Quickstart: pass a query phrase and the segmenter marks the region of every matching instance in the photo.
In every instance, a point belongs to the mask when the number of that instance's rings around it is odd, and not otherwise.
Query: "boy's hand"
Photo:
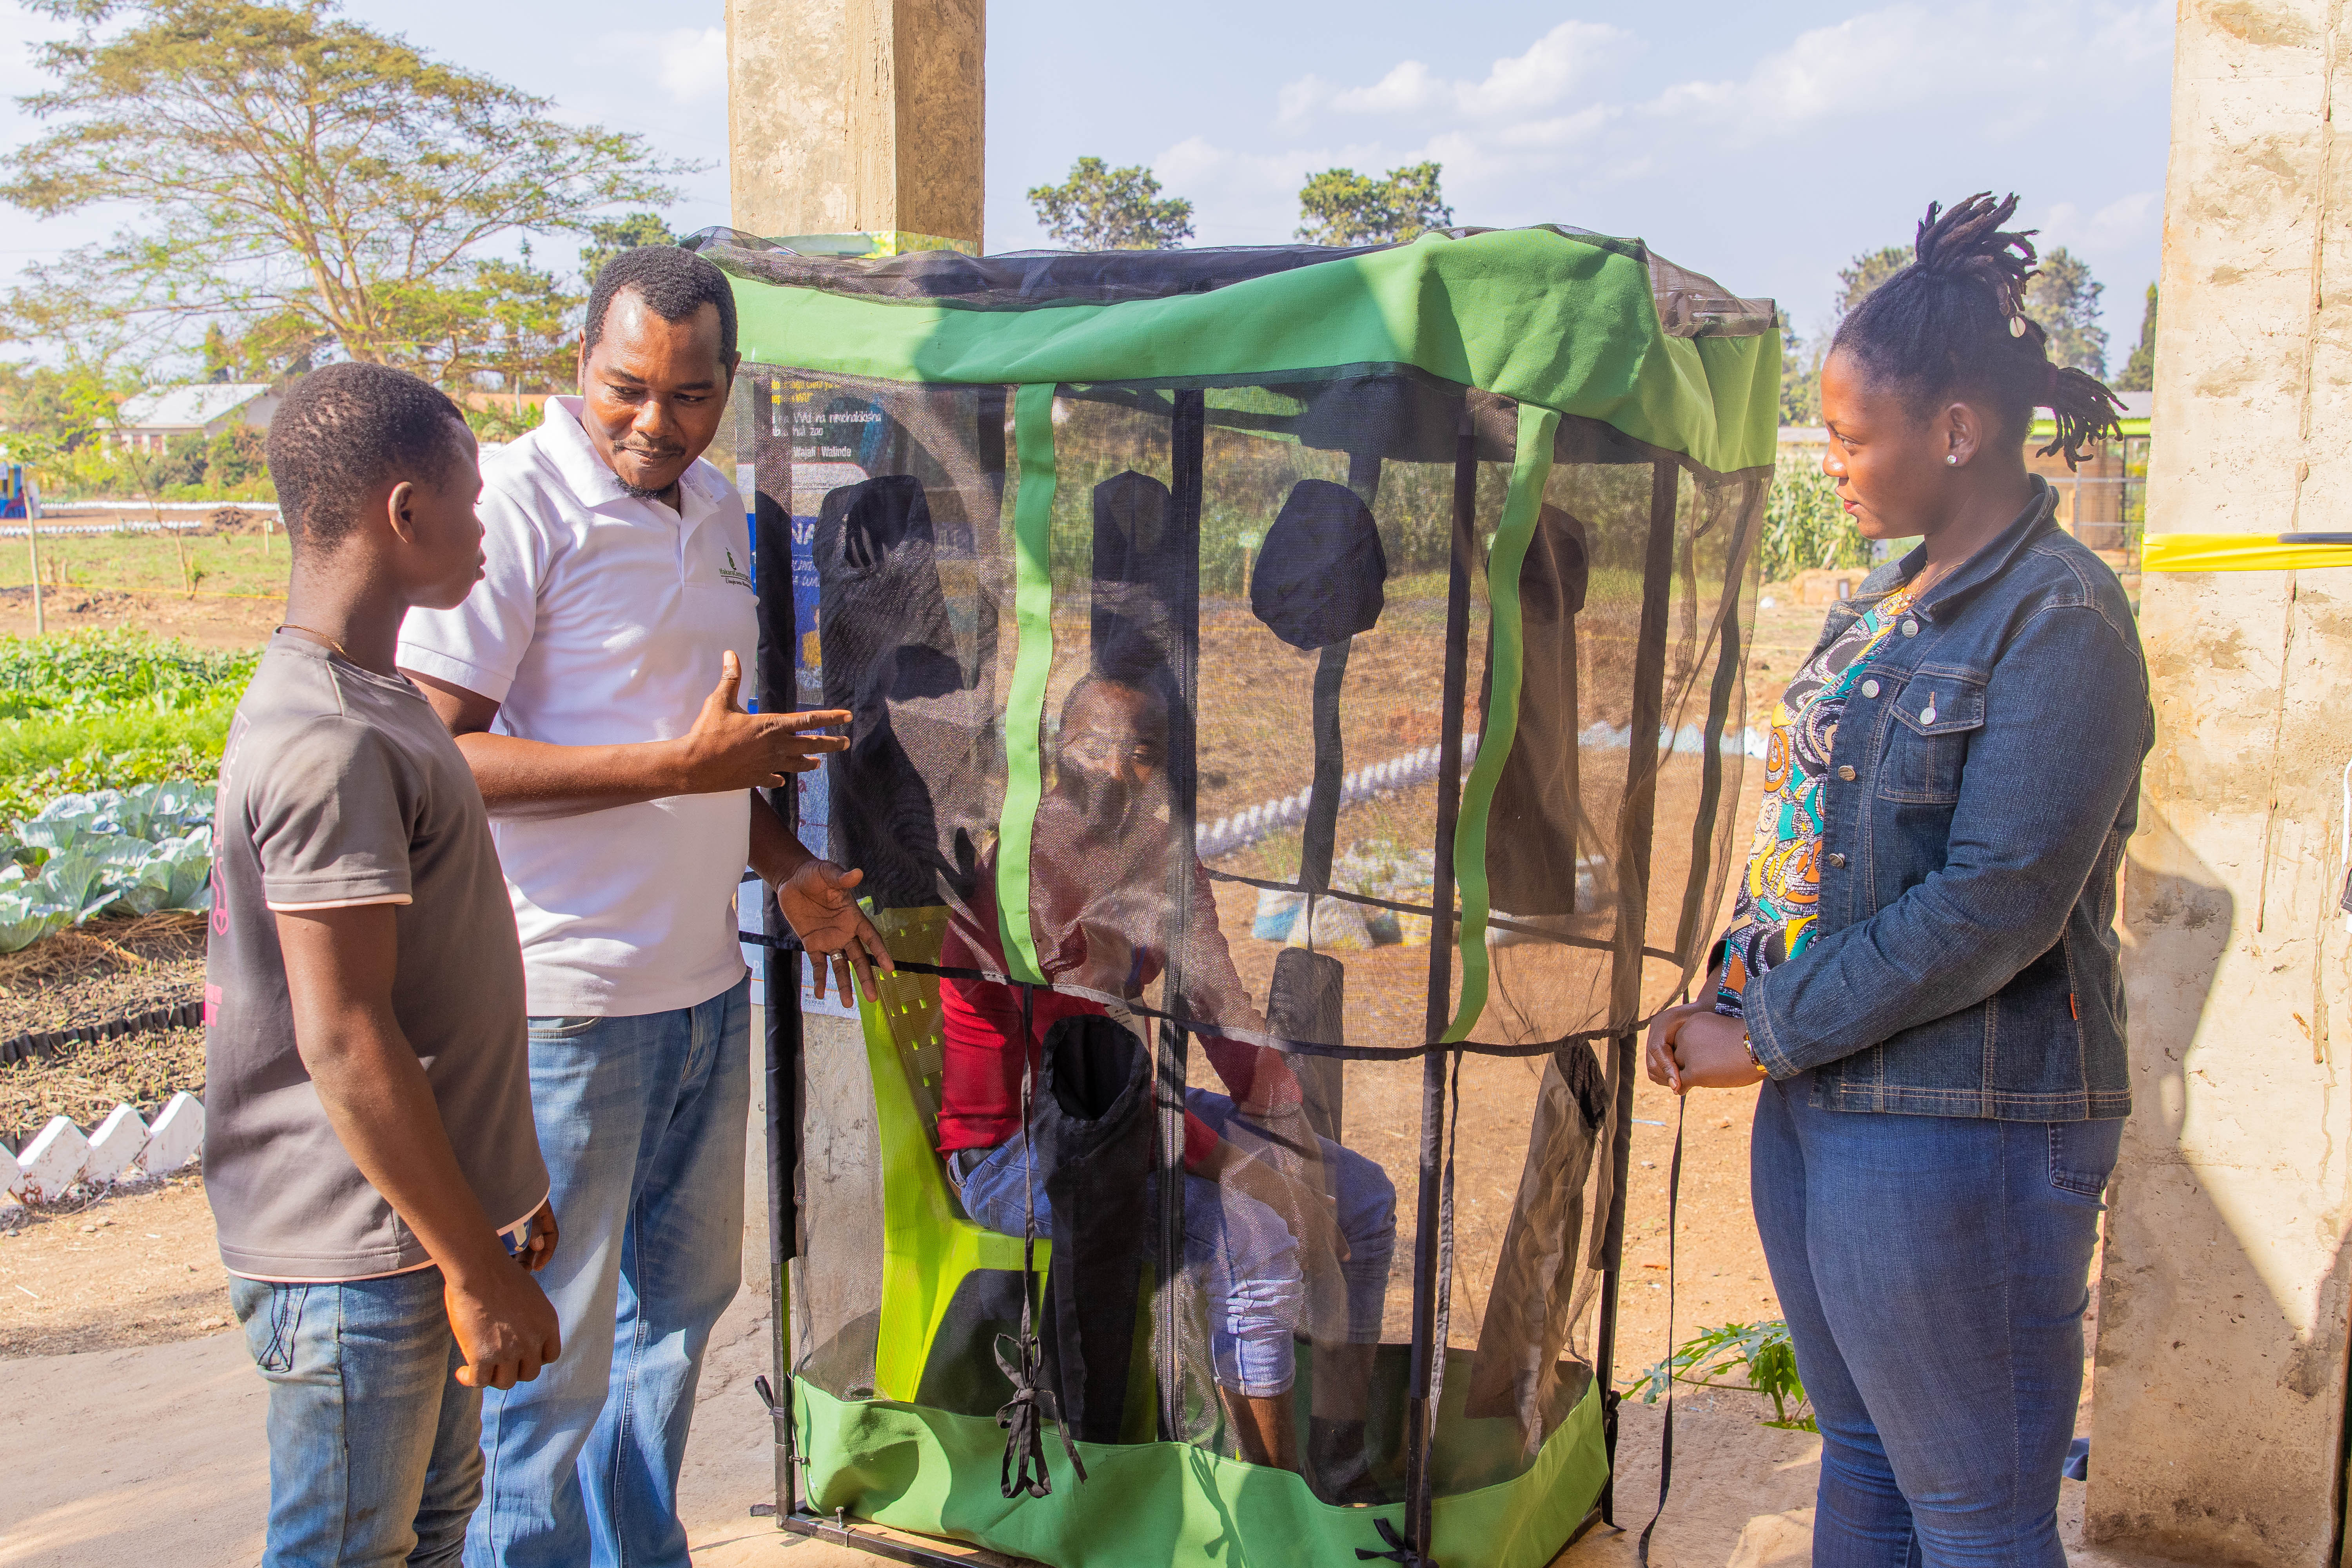
[[[525,1250],[516,1258],[530,1273],[541,1272],[551,1260],[560,1237],[560,1232],[551,1196],[530,1217],[529,1239]]]
[[[719,682],[705,701],[685,741],[685,793],[714,793],[783,784],[788,774],[814,770],[824,753],[847,750],[847,737],[805,734],[801,731],[849,723],[852,716],[848,710],[832,710],[784,714],[750,714],[740,702],[740,661],[731,650],[723,654]]]
[[[777,904],[812,959],[814,995],[821,1001],[824,995],[828,968],[837,979],[837,994],[845,1005],[852,999],[851,971],[854,966],[866,999],[877,1000],[875,965],[889,973],[896,966],[880,935],[856,900],[854,889],[863,879],[862,870],[845,870],[828,860],[812,858],[803,861],[776,888]]]
[[[502,1251],[498,1263],[462,1277],[445,1269],[445,1305],[453,1332],[467,1363],[454,1374],[467,1387],[507,1389],[536,1378],[542,1366],[557,1360],[561,1352],[560,1327],[553,1307],[526,1268],[508,1268]]]
[[[1236,1102],[1236,1111],[1249,1119],[1261,1121],[1302,1108],[1304,1097],[1298,1079],[1280,1051],[1266,1047],[1259,1047],[1252,1074],[1248,1096]]]

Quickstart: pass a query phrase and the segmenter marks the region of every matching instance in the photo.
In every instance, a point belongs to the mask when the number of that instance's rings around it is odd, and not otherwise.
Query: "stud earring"
[[[1948,454],[1947,460],[1948,465],[1957,466],[1958,461],[1957,454]]]

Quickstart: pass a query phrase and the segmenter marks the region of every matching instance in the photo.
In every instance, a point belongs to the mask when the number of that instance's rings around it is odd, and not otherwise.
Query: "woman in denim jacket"
[[[2021,303],[2035,253],[2025,234],[2002,231],[2017,197],[1928,209],[1911,264],[1847,316],[1822,370],[1827,471],[1864,537],[1924,540],[1837,607],[1773,717],[1763,805],[1735,917],[1704,999],[1661,1014],[1649,1031],[1649,1074],[1677,1090],[1763,1083],[1751,1150],[1757,1224],[1824,1440],[1812,1561],[1822,1568],[1978,1564],[2063,1568],[2054,1512],[2080,1394],[2088,1266],[2129,1100],[2115,909],[2119,855],[2136,819],[2138,772],[2153,731],[2144,659],[2132,612],[2112,571],[2053,521],[2055,494],[2022,460],[2033,408],[2051,406],[2068,463],[2115,425],[2113,395],[2082,371],[2054,367]]]

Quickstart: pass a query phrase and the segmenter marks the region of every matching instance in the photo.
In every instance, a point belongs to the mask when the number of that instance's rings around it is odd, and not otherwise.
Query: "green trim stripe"
[[[1489,551],[1487,573],[1491,623],[1491,683],[1476,756],[1465,790],[1455,830],[1454,865],[1462,910],[1459,943],[1463,976],[1457,1012],[1444,1037],[1448,1043],[1465,1039],[1477,1023],[1488,996],[1489,962],[1485,935],[1490,910],[1486,860],[1488,820],[1500,773],[1515,742],[1524,668],[1524,645],[1519,579],[1551,468],[1559,413],[1524,402],[1519,405],[1514,468],[1500,522]]]
[[[992,1417],[955,1415],[921,1405],[842,1400],[797,1377],[793,1404],[809,1510],[830,1521],[835,1509],[897,1529],[956,1539],[1055,1568],[1167,1568],[1175,1563],[1226,1568],[1355,1568],[1389,1549],[1377,1523],[1403,1524],[1402,1504],[1360,1508],[1322,1504],[1297,1473],[1256,1467],[1182,1443],[1076,1444],[1089,1478],[1079,1481],[1056,1439],[1045,1444],[1053,1490],[1044,1497],[1004,1500],[999,1479],[1005,1436]],[[1598,1386],[1591,1387],[1542,1444],[1532,1465],[1506,1480],[1434,1498],[1430,1560],[1453,1568],[1546,1568],[1596,1500],[1609,1473]],[[1465,1422],[1450,1402],[1438,1441],[1506,1444],[1516,1463],[1516,1422]],[[1466,1352],[1459,1352],[1447,1388],[1467,1384]]]
[[[1044,383],[1019,385],[1014,399],[1014,431],[1019,466],[1014,516],[1016,656],[1006,710],[1007,786],[1000,830],[996,889],[1003,949],[1010,975],[1034,984],[1046,982],[1035,952],[1031,924],[1030,852],[1035,816],[1042,795],[1040,736],[1054,649],[1049,533],[1056,476],[1052,414],[1055,384]]]
[[[1735,338],[1670,338],[1660,327],[1647,265],[1612,244],[1530,227],[1457,237],[1432,234],[1412,244],[1298,268],[1202,293],[1108,305],[1062,305],[1007,312],[839,294],[734,277],[743,352],[749,362],[907,383],[980,384],[1322,379],[1340,370],[1411,366],[1448,381],[1610,424],[1628,435],[1723,472],[1772,464],[1777,447],[1780,365],[1778,332]]]

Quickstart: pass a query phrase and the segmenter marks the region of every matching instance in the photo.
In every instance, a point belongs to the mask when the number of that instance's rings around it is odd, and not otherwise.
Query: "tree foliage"
[[[1840,322],[1867,297],[1896,273],[1910,265],[1915,256],[1910,247],[1892,246],[1856,255],[1850,266],[1840,269],[1841,286],[1834,307]]]
[[[647,246],[671,246],[678,243],[678,237],[657,214],[636,211],[617,218],[594,221],[587,226],[588,244],[581,249],[579,259],[583,283],[591,289],[603,267],[625,250]]]
[[[2142,324],[2139,338],[2116,384],[2117,390],[2152,392],[2158,302],[2157,284],[2152,283],[2147,287]]]
[[[2095,279],[2087,265],[2061,245],[2042,255],[2026,289],[2025,313],[2048,334],[2047,350],[2051,361],[2057,365],[2080,369],[2095,376],[2105,376],[2107,334],[2098,323],[2103,286]]]
[[[1384,177],[1374,178],[1340,166],[1312,174],[1299,194],[1302,220],[1297,237],[1315,243],[1337,246],[1407,242],[1430,230],[1451,226],[1454,216],[1440,193],[1441,164],[1429,162],[1391,170]]]
[[[1825,354],[1825,341],[1806,339],[1797,332],[1786,311],[1778,313],[1782,341],[1780,421],[1782,426],[1810,426],[1821,424],[1820,384],[1822,362]]]
[[[468,310],[490,306],[502,335],[545,302],[545,273],[483,258],[485,247],[517,235],[589,232],[597,211],[672,199],[671,179],[692,167],[658,158],[640,137],[557,121],[547,100],[431,58],[400,38],[342,18],[331,0],[29,0],[34,8],[82,26],[76,37],[43,47],[37,61],[53,85],[23,101],[49,129],[0,162],[0,198],[42,218],[120,203],[137,216],[109,241],[34,268],[0,306],[0,323],[21,340],[70,342],[104,322],[171,344],[213,321],[225,325],[214,363],[236,357],[244,373],[292,368],[329,344],[353,359],[400,364],[445,381],[468,359],[453,323]]]
[[[1026,194],[1041,226],[1059,243],[1078,249],[1153,249],[1176,247],[1194,234],[1192,202],[1181,197],[1161,197],[1160,184],[1149,169],[1139,165],[1110,170],[1099,157],[1078,157],[1063,184],[1033,186]]]

